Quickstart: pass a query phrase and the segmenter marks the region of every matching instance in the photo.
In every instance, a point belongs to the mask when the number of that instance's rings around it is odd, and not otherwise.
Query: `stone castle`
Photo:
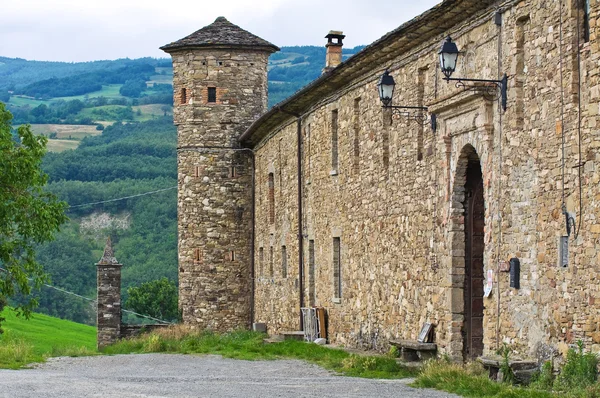
[[[186,323],[217,330],[247,328],[254,322],[266,323],[270,334],[302,329],[301,307],[323,306],[327,311],[329,341],[347,346],[386,349],[390,339],[416,339],[424,323],[431,323],[438,351],[458,360],[489,354],[505,343],[525,357],[540,358],[565,349],[578,339],[595,352],[600,351],[600,139],[600,71],[599,0],[516,1],[447,0],[375,41],[358,54],[342,62],[343,33],[332,31],[327,37],[327,62],[322,76],[286,100],[267,111],[267,58],[278,48],[221,18],[187,37],[162,47],[174,60],[175,120],[178,130],[180,303]],[[458,45],[458,60],[450,82],[440,68],[440,47],[448,35]],[[396,84],[391,106],[383,107],[378,93],[386,69]],[[501,99],[506,88],[506,110]]]

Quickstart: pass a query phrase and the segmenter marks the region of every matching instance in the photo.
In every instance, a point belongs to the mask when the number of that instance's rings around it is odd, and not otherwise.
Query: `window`
[[[273,224],[275,220],[275,205],[274,200],[275,196],[274,191],[274,175],[273,173],[269,173],[268,178],[268,191],[269,213],[269,224]]]
[[[212,103],[216,103],[216,88],[214,87],[208,87],[208,95],[207,102]]]
[[[194,262],[199,263],[202,261],[202,253],[200,249],[199,248],[195,248],[197,249],[194,249]]]
[[[274,275],[274,250],[272,246],[270,247],[269,260],[269,274],[272,278]]]
[[[353,129],[354,131],[353,154],[353,162],[354,172],[357,173],[359,172],[360,148],[360,103],[361,99],[357,97],[354,101]]]
[[[332,172],[338,172],[338,110],[333,110],[331,116],[331,135],[332,147],[331,151],[332,167]]]
[[[585,42],[589,42],[590,40],[590,0],[583,0],[583,33],[583,37]]]
[[[179,101],[180,105],[183,105],[187,104],[188,101],[187,90],[186,88],[181,88],[180,90]]]
[[[264,271],[264,249],[265,248],[261,247],[259,249],[259,275],[263,275]]]
[[[286,246],[282,246],[282,276],[283,278],[287,278],[287,272],[288,264],[287,255],[287,251]]]
[[[306,177],[308,181],[310,181],[311,167],[311,132],[310,128],[311,128],[310,124],[307,124],[304,129],[305,136],[304,143],[305,141],[306,153]]]
[[[236,261],[236,255],[234,250],[230,250],[229,255],[229,260],[233,262]]]
[[[309,306],[316,306],[316,297],[315,274],[315,255],[314,240],[309,240],[309,272],[308,276],[309,292]]]
[[[338,298],[338,299],[342,297],[342,283],[341,268],[340,237],[333,237],[333,268],[334,290],[334,298]]]

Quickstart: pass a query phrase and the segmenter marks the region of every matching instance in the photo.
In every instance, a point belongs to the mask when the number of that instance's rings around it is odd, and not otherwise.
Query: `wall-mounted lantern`
[[[392,115],[396,115],[400,117],[403,117],[409,120],[414,120],[421,124],[431,123],[432,130],[435,132],[437,127],[436,122],[436,117],[432,113],[430,119],[427,114],[428,107],[410,106],[392,106],[392,100],[396,85],[393,76],[390,75],[388,70],[386,70],[380,79],[377,85],[380,99],[382,103],[382,107],[385,109],[391,109]]]
[[[452,40],[449,35],[444,42],[439,52],[440,60],[440,67],[446,81],[456,81],[456,87],[464,89],[466,91],[472,91],[481,93],[486,99],[493,100],[501,99],[502,108],[506,111],[507,103],[507,85],[508,78],[505,73],[501,80],[472,79],[466,78],[451,78],[452,74],[455,72],[458,58],[460,53],[456,44]],[[464,82],[470,82],[474,84],[467,84]]]

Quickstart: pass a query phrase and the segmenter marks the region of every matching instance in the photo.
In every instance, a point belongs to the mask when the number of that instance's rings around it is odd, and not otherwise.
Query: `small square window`
[[[208,87],[208,102],[211,103],[215,103],[216,101],[216,88],[214,87]]]

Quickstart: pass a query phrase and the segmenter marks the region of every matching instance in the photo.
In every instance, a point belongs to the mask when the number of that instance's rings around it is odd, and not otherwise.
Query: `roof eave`
[[[371,55],[399,39],[406,39],[407,43],[403,48],[412,48],[445,32],[458,23],[451,17],[459,15],[463,19],[488,7],[498,0],[445,0],[437,5],[385,35],[342,63],[334,69],[324,74],[272,108],[256,120],[239,138],[242,145],[252,147],[262,139],[262,135],[254,136],[258,132],[267,133],[269,129],[280,125],[292,117],[289,113],[303,114],[308,110],[308,106],[293,106],[299,103],[302,97],[307,97],[323,98],[321,91],[329,92],[340,88],[344,85],[337,82],[349,80],[353,77],[353,68],[355,74],[360,74],[360,64]],[[388,64],[396,55],[397,50],[388,52],[379,57],[375,61],[369,60],[371,70]],[[416,30],[426,27],[434,21],[439,22],[429,29],[428,35],[419,34]],[[287,112],[280,112],[283,108]],[[305,101],[311,103],[315,101]]]
[[[246,50],[261,51],[271,53],[275,52],[280,51],[280,48],[274,45],[245,45],[223,44],[213,44],[207,43],[205,44],[196,44],[190,45],[186,44],[182,45],[176,45],[170,44],[160,47],[160,49],[169,54],[183,51],[199,49],[203,50],[206,49],[241,49]]]

